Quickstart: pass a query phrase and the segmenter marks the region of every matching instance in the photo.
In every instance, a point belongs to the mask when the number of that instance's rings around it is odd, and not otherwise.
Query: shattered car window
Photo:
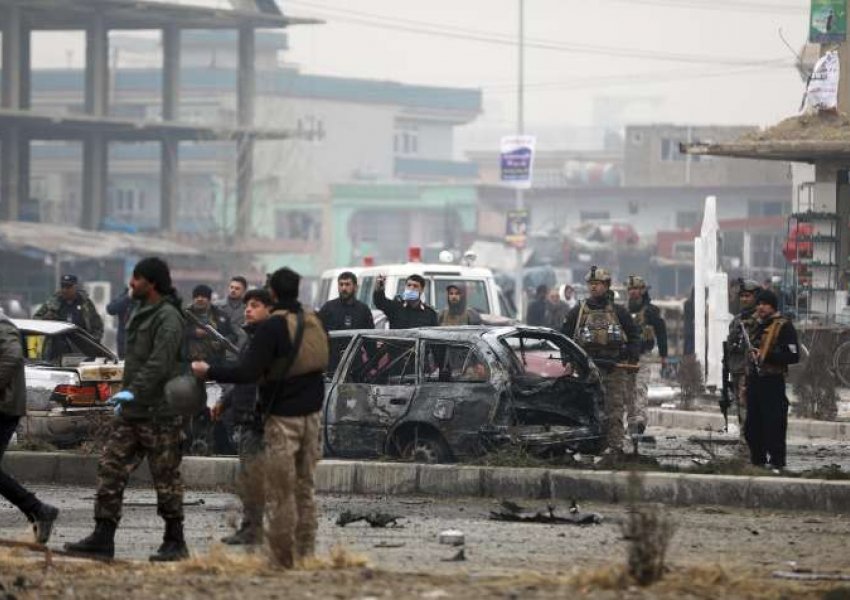
[[[327,382],[332,380],[353,337],[350,335],[334,335],[330,337],[329,351],[329,360],[327,369],[325,373],[325,378]]]
[[[470,346],[428,341],[425,345],[425,361],[424,378],[425,382],[464,383],[487,382],[490,377],[489,367],[476,351]]]
[[[115,358],[111,353],[79,331],[71,331],[50,335],[29,331],[21,331],[22,342],[25,349],[27,362],[49,364],[55,366],[73,366],[84,360],[103,358],[111,360]]]
[[[376,385],[416,385],[416,356],[414,340],[387,339],[377,339],[365,337],[358,340],[358,346],[354,349],[345,380],[346,383],[358,383]]]
[[[533,335],[516,335],[503,338],[502,342],[508,346],[512,352],[516,363],[522,374],[535,376],[547,379],[556,379],[564,377],[580,378],[582,374],[578,364],[575,360],[572,353],[567,345],[560,346],[554,339]]]

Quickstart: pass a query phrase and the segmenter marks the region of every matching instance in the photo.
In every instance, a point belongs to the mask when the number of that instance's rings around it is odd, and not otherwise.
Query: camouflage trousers
[[[737,405],[737,413],[739,428],[739,434],[738,453],[742,456],[749,458],[748,444],[745,437],[745,426],[747,414],[747,381],[746,374],[737,374],[732,374],[732,384],[734,395],[734,399]]]
[[[321,454],[320,429],[321,418],[319,412],[307,416],[293,417],[269,416],[265,423],[264,440],[264,455],[266,514],[266,525],[264,534],[276,563],[286,568],[292,567],[296,559],[312,556],[315,551],[316,530],[318,526],[317,513],[314,497],[314,474]]]
[[[238,457],[239,461],[237,475],[237,492],[243,507],[243,524],[248,526],[261,528],[263,520],[263,509],[265,502],[261,457],[263,449],[263,431],[258,425],[237,425]]]
[[[622,450],[625,436],[624,421],[624,407],[628,400],[632,383],[632,375],[621,369],[614,369],[610,372],[603,375],[603,384],[605,396],[604,407],[607,420],[606,444],[609,449],[616,451]]]
[[[182,431],[179,422],[159,423],[127,421],[119,417],[113,421],[111,432],[104,446],[97,468],[97,488],[95,510],[95,519],[106,519],[117,523],[121,520],[123,496],[130,474],[147,458],[157,496],[157,514],[165,519],[183,519],[183,489],[180,473],[182,456],[180,446]]]
[[[647,421],[647,405],[648,389],[652,371],[652,365],[647,359],[642,358],[639,364],[639,370],[629,374],[631,381],[627,398],[626,409],[627,422],[630,432],[635,430],[641,424],[646,425]]]

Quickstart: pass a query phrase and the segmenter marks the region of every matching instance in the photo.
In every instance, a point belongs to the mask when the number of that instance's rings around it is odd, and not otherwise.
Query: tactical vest
[[[294,361],[289,357],[280,357],[273,362],[266,377],[267,380],[289,379],[301,375],[312,373],[322,373],[326,371],[329,360],[329,344],[327,335],[321,322],[317,315],[312,311],[304,309],[303,332],[300,347]],[[294,345],[297,326],[297,313],[285,310],[274,310],[271,315],[281,317],[285,320],[290,338]]]
[[[608,303],[602,308],[590,308],[586,302],[582,302],[577,320],[573,338],[591,357],[611,359],[616,359],[620,357],[628,341],[627,336],[620,323],[613,304]]]
[[[632,317],[641,330],[641,336],[642,348],[652,349],[654,346],[656,337],[654,327],[646,321],[646,313],[647,305],[643,304],[640,310],[636,313],[632,313]]]
[[[739,323],[744,323],[744,329],[748,332],[751,341],[757,327],[757,322],[754,312],[746,316],[742,317],[740,314],[734,318],[730,326],[730,332],[727,339],[728,345],[728,368],[730,373],[737,374],[743,374],[746,370],[746,344],[742,336],[741,328]]]

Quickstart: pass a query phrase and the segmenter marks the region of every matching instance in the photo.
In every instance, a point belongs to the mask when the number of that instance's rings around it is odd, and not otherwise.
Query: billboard
[[[501,182],[508,187],[527,189],[531,187],[534,146],[536,142],[535,136],[521,135],[523,136],[508,136],[501,138],[500,163]]]
[[[846,38],[847,28],[846,0],[811,0],[809,39],[810,43],[835,43],[844,42]]]

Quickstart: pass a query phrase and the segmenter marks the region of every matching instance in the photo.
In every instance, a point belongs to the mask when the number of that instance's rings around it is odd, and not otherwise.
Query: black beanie
[[[287,267],[276,270],[270,277],[268,284],[279,300],[288,299],[297,299],[300,282],[300,275]]]
[[[164,295],[174,293],[169,267],[165,261],[157,257],[146,257],[139,261],[134,268],[133,275],[136,277],[144,278],[152,284],[159,294]]]
[[[192,298],[197,298],[195,297],[201,296],[211,300],[213,291],[210,287],[204,284],[201,284],[196,286],[193,290],[192,294]]]
[[[762,303],[772,306],[774,310],[778,310],[778,299],[777,295],[773,291],[764,289],[759,292],[757,299],[757,304]]]

